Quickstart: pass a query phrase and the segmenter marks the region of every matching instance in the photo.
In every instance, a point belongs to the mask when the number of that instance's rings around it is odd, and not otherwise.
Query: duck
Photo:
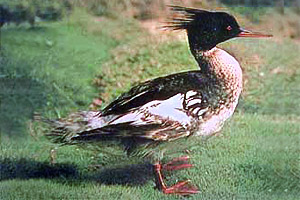
[[[54,142],[65,145],[74,144],[94,144],[101,148],[105,149],[106,144],[121,146],[128,155],[134,155],[151,160],[159,189],[166,194],[189,195],[198,193],[199,189],[190,183],[190,180],[177,182],[172,186],[167,186],[164,180],[163,170],[176,170],[189,168],[193,166],[189,161],[191,156],[177,157],[163,165],[161,161],[168,148],[181,148],[176,141],[194,141],[194,137],[208,137],[220,132],[224,124],[233,114],[237,106],[243,85],[243,74],[239,63],[234,57],[224,50],[217,47],[218,44],[234,38],[245,37],[261,38],[272,36],[267,34],[249,31],[241,28],[235,18],[228,13],[176,6],[169,7],[176,15],[163,28],[170,30],[184,30],[187,34],[189,48],[198,65],[198,70],[188,71],[167,75],[143,82],[133,87],[128,91],[122,94],[100,111],[83,111],[74,113],[63,119],[51,120],[52,131],[46,135]]]

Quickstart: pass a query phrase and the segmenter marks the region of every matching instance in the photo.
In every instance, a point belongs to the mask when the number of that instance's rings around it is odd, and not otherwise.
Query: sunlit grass
[[[14,132],[10,135],[26,132],[25,125],[35,112],[41,113],[45,116],[50,117],[59,117],[65,115],[72,110],[83,109],[87,109],[93,98],[97,96],[97,89],[92,84],[95,73],[100,68],[102,63],[109,58],[110,50],[118,44],[117,40],[101,30],[102,25],[89,15],[82,13],[74,13],[74,15],[81,16],[81,21],[77,20],[72,16],[60,22],[50,23],[42,23],[36,28],[30,29],[24,24],[19,27],[12,25],[2,28],[2,49],[0,62],[1,66],[0,70],[1,76],[1,112],[0,121],[3,133]]]
[[[237,113],[230,123],[226,126],[222,136],[215,137],[207,141],[199,141],[199,145],[191,148],[192,163],[196,166],[191,169],[167,174],[167,182],[170,186],[177,180],[191,179],[200,189],[201,193],[190,199],[230,199],[234,196],[238,199],[244,198],[257,199],[297,199],[299,189],[298,180],[299,172],[297,156],[299,155],[299,144],[298,135],[300,127],[296,120],[288,122],[281,116],[274,117],[259,115]],[[59,148],[57,154],[57,164],[49,164],[49,151],[53,146],[40,138],[36,141],[32,139],[15,142],[6,140],[1,151],[1,178],[2,198],[7,199],[25,198],[32,199],[36,198],[45,199],[65,198],[69,199],[88,198],[95,199],[104,198],[113,199],[117,196],[127,199],[155,199],[159,198],[166,199],[175,199],[171,196],[165,196],[154,189],[154,177],[151,173],[151,167],[144,165],[139,166],[127,165],[131,161],[126,159],[116,165],[116,158],[108,158],[104,164],[101,157],[97,157],[97,153],[88,151],[72,146]],[[98,167],[92,166],[101,163]]]
[[[0,190],[1,199],[182,199],[178,197],[162,195],[155,187],[151,165],[135,158],[117,157],[107,155],[74,146],[64,146],[57,149],[56,164],[50,164],[50,150],[56,147],[42,136],[42,127],[38,124],[31,125],[31,120],[35,111],[47,117],[63,116],[72,111],[83,109],[87,109],[93,98],[97,96],[99,91],[93,84],[105,86],[101,93],[106,103],[136,83],[158,76],[198,68],[189,52],[186,41],[170,40],[159,40],[140,29],[134,20],[113,20],[102,18],[94,19],[82,12],[61,22],[43,24],[35,30],[29,30],[25,27],[8,27],[2,31],[3,52],[1,60],[1,105]],[[244,69],[245,89],[237,112],[223,130],[223,134],[205,141],[198,139],[190,150],[194,168],[172,173],[166,173],[167,183],[172,186],[177,180],[191,179],[193,183],[199,187],[200,193],[189,198],[191,199],[299,199],[299,145],[300,122],[299,115],[299,66],[299,45],[288,39],[278,43],[277,38],[264,41],[238,39],[219,45],[236,56]],[[168,155],[166,159],[176,155]],[[188,140],[183,143],[192,142]]]

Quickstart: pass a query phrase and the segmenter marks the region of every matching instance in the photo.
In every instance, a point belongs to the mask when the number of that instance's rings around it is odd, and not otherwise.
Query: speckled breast
[[[212,135],[221,130],[221,129],[224,124],[224,122],[232,116],[238,103],[239,97],[241,93],[242,89],[242,71],[238,62],[235,58],[223,50],[218,48],[214,48],[203,55],[208,63],[209,69],[208,71],[214,75],[218,80],[222,86],[222,89],[225,94],[226,98],[219,98],[218,106],[212,109],[207,113],[203,119],[202,123],[199,123],[198,132],[194,135]]]

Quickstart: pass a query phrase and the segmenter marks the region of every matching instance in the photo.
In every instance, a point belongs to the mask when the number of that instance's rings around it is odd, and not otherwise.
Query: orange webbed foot
[[[185,181],[181,181],[170,187],[169,187],[165,184],[164,179],[162,174],[162,170],[175,170],[188,168],[193,166],[188,162],[190,158],[189,156],[184,156],[182,157],[176,158],[169,162],[169,163],[162,165],[159,162],[154,165],[154,169],[157,176],[157,180],[158,186],[161,189],[164,194],[168,194],[187,195],[197,194],[199,191],[197,187],[190,184],[190,180]]]
[[[189,163],[190,157],[188,156],[181,156],[183,157],[176,158],[167,163],[163,165],[162,164],[162,169],[165,170],[169,171],[178,170],[189,168],[193,167],[193,165]]]
[[[190,184],[190,180],[186,180],[188,181],[183,181],[179,182],[172,186],[167,188],[162,188],[163,193],[168,194],[188,195],[200,193],[197,187]]]

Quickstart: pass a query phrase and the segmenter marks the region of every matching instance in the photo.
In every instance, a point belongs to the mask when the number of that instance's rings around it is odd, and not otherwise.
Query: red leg
[[[183,157],[176,158],[167,163],[162,166],[163,171],[164,170],[168,170],[168,171],[184,169],[188,168],[193,167],[193,165],[189,163],[189,161],[190,157],[188,156],[181,156]]]
[[[156,174],[157,176],[159,186],[163,193],[167,194],[171,194],[188,195],[195,194],[199,192],[199,191],[196,187],[191,185],[189,180],[179,182],[174,185],[170,187],[167,187],[163,179],[162,172],[161,174],[162,167],[160,163],[158,163],[154,165]]]

